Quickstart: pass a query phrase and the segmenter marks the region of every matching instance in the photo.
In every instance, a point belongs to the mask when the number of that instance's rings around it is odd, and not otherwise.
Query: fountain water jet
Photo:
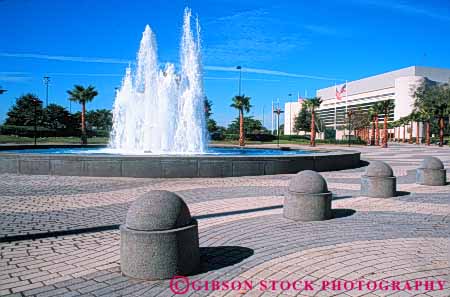
[[[159,69],[157,55],[157,46],[155,36],[148,24],[144,30],[137,57],[137,62],[134,76],[129,65],[120,89],[117,93],[113,109],[113,127],[109,147],[120,153],[132,154],[148,152],[155,154],[200,154],[206,152],[206,134],[204,110],[204,96],[200,49],[200,26],[197,18],[195,35],[191,27],[191,10],[186,8],[184,14],[184,21],[180,52],[180,72],[176,73],[174,64],[166,64],[164,70]]]

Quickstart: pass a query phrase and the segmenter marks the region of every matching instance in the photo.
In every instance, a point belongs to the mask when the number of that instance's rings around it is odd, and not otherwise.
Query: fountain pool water
[[[191,27],[191,9],[185,8],[184,19],[180,50],[180,70],[176,72],[174,64],[166,64],[163,70],[159,67],[156,38],[151,28],[147,25],[144,31],[137,56],[136,68],[133,73],[130,66],[128,67],[120,89],[117,93],[113,109],[113,127],[109,147],[109,153],[114,152],[121,154],[139,154],[143,153],[160,154],[200,154],[206,152],[206,137],[204,106],[204,98],[200,51],[200,25],[196,18],[195,35]]]
[[[46,148],[44,149],[40,148],[36,149],[32,148],[25,149],[11,150],[3,151],[9,153],[32,154],[68,155],[119,155],[148,156],[158,156],[158,155],[143,153],[121,153],[114,149],[104,148],[93,148],[85,147],[79,148],[56,147],[52,148]],[[273,156],[296,155],[303,155],[312,153],[311,151],[301,150],[288,150],[270,149],[248,148],[243,149],[241,148],[233,148],[218,147],[214,148],[209,148],[206,152],[199,154],[187,154],[181,155],[186,157],[199,155],[212,156],[217,156],[221,155],[230,156]],[[180,155],[173,153],[167,153],[165,154],[160,154],[160,156]],[[319,151],[318,153],[325,153],[325,151]]]

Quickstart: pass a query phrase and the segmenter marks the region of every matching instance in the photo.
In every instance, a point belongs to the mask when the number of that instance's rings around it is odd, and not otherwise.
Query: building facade
[[[335,94],[341,90],[344,84],[334,85],[327,88],[316,90],[316,96],[322,98],[322,103],[317,113],[326,128],[332,128],[336,130],[336,139],[344,139],[348,133],[345,129],[345,120],[347,111],[359,110],[366,111],[377,102],[388,100],[392,100],[396,106],[388,113],[388,121],[393,121],[409,115],[413,111],[414,99],[414,93],[416,89],[426,78],[432,81],[443,83],[448,83],[450,79],[450,69],[446,69],[415,66],[409,67],[362,79],[346,83],[346,91],[339,96]],[[290,125],[294,120],[300,108],[299,104],[295,102],[288,102],[285,107],[285,134],[296,134]],[[413,135],[416,135],[416,125],[413,125]],[[422,129],[420,125],[419,129],[420,137],[422,137]],[[380,115],[379,120],[384,121],[384,115]],[[291,106],[293,104],[298,104],[296,109]],[[294,112],[288,113],[289,108]],[[408,138],[410,133],[406,133]]]

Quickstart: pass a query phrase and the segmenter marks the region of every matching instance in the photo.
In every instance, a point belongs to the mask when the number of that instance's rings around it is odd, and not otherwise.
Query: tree
[[[403,126],[403,130],[402,143],[405,143],[406,141],[406,128],[407,130],[406,126],[408,123],[409,122],[408,117],[403,117],[399,119],[400,124]]]
[[[374,146],[376,143],[376,132],[378,128],[378,115],[374,107],[375,106],[373,106],[369,108],[368,116],[370,121],[372,122],[372,126],[370,138],[370,145]]]
[[[204,101],[204,107],[205,117],[207,125],[207,129],[210,134],[217,132],[218,128],[217,123],[214,119],[211,118],[212,112],[212,101],[210,100],[205,96]]]
[[[27,93],[17,98],[15,103],[10,109],[7,114],[7,117],[5,123],[6,125],[27,126],[34,126],[35,122],[35,112],[36,110],[37,126],[42,125],[43,114],[43,110],[42,103],[37,96],[31,93]]]
[[[302,107],[300,111],[294,120],[294,125],[293,129],[295,133],[301,131],[306,132],[311,130],[311,115],[308,110],[306,105],[302,103]]]
[[[434,115],[438,118],[439,128],[439,146],[442,147],[444,142],[444,133],[445,125],[444,118],[448,116],[450,112],[450,88],[449,84],[444,84],[440,86],[434,91],[437,92],[436,100],[435,100],[432,108]]]
[[[416,144],[419,144],[420,142],[420,122],[422,121],[422,117],[421,113],[416,110],[412,110],[414,111],[409,115],[409,118],[411,122],[411,134],[412,136],[413,122],[417,123],[416,124]],[[412,138],[410,142],[411,144],[412,142]]]
[[[250,134],[266,133],[269,131],[264,127],[263,126],[261,121],[250,116],[251,117],[244,117],[244,120],[245,132],[252,133]],[[227,129],[227,133],[230,134],[238,134],[240,130],[240,119],[239,117],[235,119],[229,125]]]
[[[395,106],[393,101],[389,100],[385,100],[378,103],[376,104],[379,105],[378,110],[382,110],[383,116],[383,134],[382,147],[387,149],[388,145],[388,121],[389,113],[394,107]]]
[[[103,130],[110,131],[112,126],[112,113],[110,110],[104,109],[97,109],[99,110],[95,110],[87,112],[86,115],[87,127],[88,125],[90,129],[99,130]]]
[[[371,114],[375,115],[374,116],[375,130],[375,145],[378,146],[380,145],[380,138],[379,119],[379,115],[384,113],[384,106],[383,102],[376,102],[371,108]]]
[[[351,117],[346,117],[345,119],[345,123],[350,125],[353,130],[357,131],[361,131],[367,128],[370,124],[369,116],[368,112],[364,111],[360,108],[350,111],[352,112]]]
[[[426,127],[425,132],[425,141],[426,145],[430,146],[430,139],[431,125],[430,123],[433,115],[433,111],[434,97],[437,93],[432,90],[435,83],[427,79],[425,79],[423,83],[414,91],[414,95],[415,99],[414,105],[416,112],[420,113],[420,116]]]
[[[444,118],[448,116],[450,112],[450,89],[449,84],[443,84],[439,85],[428,80],[425,80],[417,89],[415,93],[415,106],[422,110],[431,116],[433,116],[438,120],[439,134],[439,146],[443,146],[444,136],[445,123]]]
[[[50,104],[44,109],[43,114],[43,123],[47,128],[54,129],[66,128],[66,127],[70,126],[70,118],[71,116],[69,112],[62,106],[55,104]]]
[[[85,114],[86,116],[86,103],[92,101],[98,94],[94,86],[89,85],[89,86],[85,88],[80,85],[75,85],[73,90],[69,90],[66,92],[70,95],[69,100],[76,102],[81,104],[82,108],[81,115],[81,144],[87,144],[86,125]]]
[[[315,109],[320,107],[322,100],[320,97],[314,97],[312,98],[304,101],[304,103],[309,110],[311,114],[311,131],[310,144],[311,146],[315,146],[315,136],[316,132],[315,117]]]
[[[244,111],[248,113],[249,112],[251,107],[250,102],[251,97],[247,97],[244,95],[240,96],[236,96],[232,98],[232,102],[233,102],[230,106],[238,110],[239,112],[239,123],[240,121],[239,130],[239,143],[240,147],[245,145],[244,124]]]
[[[204,102],[204,106],[205,118],[208,119],[209,119],[212,114],[212,105],[213,105],[211,100],[209,100],[205,95]]]

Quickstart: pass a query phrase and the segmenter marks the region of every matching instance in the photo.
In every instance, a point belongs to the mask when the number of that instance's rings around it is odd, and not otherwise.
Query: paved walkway
[[[201,284],[217,281],[233,283],[235,290],[189,290],[185,295],[198,296],[364,296],[450,296],[450,186],[428,187],[415,185],[415,169],[425,156],[438,156],[450,167],[450,149],[409,145],[395,145],[387,149],[358,147],[366,160],[385,160],[392,166],[398,178],[399,197],[387,199],[368,198],[359,196],[359,180],[364,168],[322,173],[334,195],[333,206],[337,218],[322,222],[296,223],[283,218],[281,214],[284,192],[291,176],[287,175],[229,178],[199,179],[151,179],[0,175],[0,295],[16,296],[173,296],[168,281],[146,282],[129,279],[120,275],[119,252],[119,233],[116,227],[123,222],[129,204],[140,194],[153,189],[163,189],[178,192],[188,204],[192,214],[198,218],[202,259],[202,272],[190,278]],[[361,285],[361,289],[344,288],[345,281],[359,280],[364,283],[384,279],[388,285],[394,282],[419,284],[417,290],[407,291],[376,289]],[[307,286],[287,289],[287,284],[293,284],[296,279],[312,283],[313,291]],[[285,281],[284,287],[279,283],[271,283],[263,290],[270,280]],[[331,290],[332,280],[343,286]],[[438,281],[446,281],[440,291]],[[253,289],[243,286],[251,282]],[[34,235],[35,240],[23,239]],[[102,230],[96,228],[100,226],[107,226]],[[64,232],[77,233],[68,236]]]

